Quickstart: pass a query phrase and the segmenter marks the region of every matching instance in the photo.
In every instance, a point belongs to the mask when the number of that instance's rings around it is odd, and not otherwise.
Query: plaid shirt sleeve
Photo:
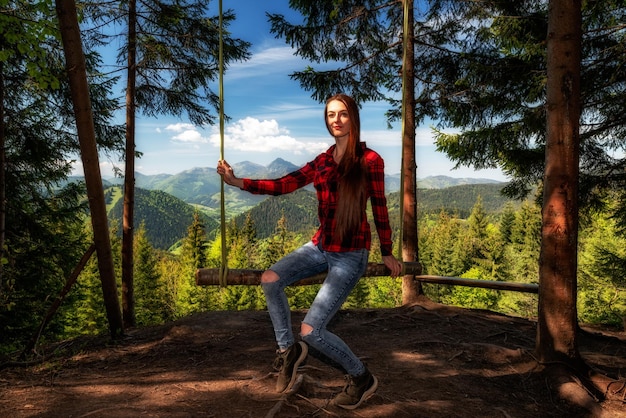
[[[245,178],[243,180],[243,190],[247,191],[254,194],[259,194],[278,195],[290,193],[312,182],[314,177],[314,167],[312,162],[308,163],[298,170],[288,174],[280,178],[271,180],[267,179],[256,180]]]
[[[381,253],[383,256],[392,255],[392,233],[389,221],[386,197],[385,195],[384,172],[384,161],[376,152],[369,150],[365,153],[368,169],[368,189],[374,221],[379,238],[381,247]]]

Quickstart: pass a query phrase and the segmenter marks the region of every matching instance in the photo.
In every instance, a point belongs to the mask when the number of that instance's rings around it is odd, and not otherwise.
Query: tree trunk
[[[414,69],[413,0],[404,0],[403,67],[402,118],[402,180],[403,184],[402,229],[402,260],[408,262],[418,262],[417,210],[416,191],[416,162],[415,139],[415,91]],[[404,305],[415,303],[419,296],[423,293],[421,283],[415,279],[415,275],[404,275],[402,282],[402,301]]]
[[[4,282],[4,264],[2,261],[5,256],[6,222],[6,153],[6,148],[4,106],[4,76],[3,72],[4,68],[4,64],[0,62],[0,291],[2,291]]]
[[[75,0],[55,0],[56,9],[65,56],[72,101],[76,120],[76,125],[86,185],[99,270],[104,300],[110,331],[112,338],[117,338],[123,335],[123,326],[117,291],[104,193],[101,175],[86,71],[85,58],[83,52],[77,16]]]
[[[550,0],[549,7],[547,49],[547,127],[540,258],[538,320],[536,351],[541,362],[563,362],[567,364],[577,363],[580,357],[577,342],[577,265],[578,217],[579,141],[579,121],[581,109],[580,91],[581,43],[581,0]]]
[[[128,58],[126,100],[126,138],[123,209],[122,252],[122,309],[125,328],[135,326],[134,285],[134,257],[133,253],[134,227],[135,163],[135,103],[136,69],[136,0],[130,0],[128,4],[128,11],[129,15],[128,22],[129,27],[128,38]]]

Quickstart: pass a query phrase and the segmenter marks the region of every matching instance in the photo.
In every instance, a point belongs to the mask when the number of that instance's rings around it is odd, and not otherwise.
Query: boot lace
[[[282,370],[283,367],[285,363],[285,356],[277,352],[277,355],[274,361],[273,365],[274,369],[278,371]]]

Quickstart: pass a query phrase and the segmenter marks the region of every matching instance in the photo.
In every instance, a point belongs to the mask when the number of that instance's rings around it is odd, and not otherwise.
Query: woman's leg
[[[276,360],[273,366],[279,371],[276,383],[276,391],[280,393],[289,390],[296,381],[298,366],[304,362],[308,353],[308,347],[303,342],[295,343],[291,323],[291,312],[285,292],[285,287],[302,279],[327,270],[327,263],[321,251],[315,246],[309,242],[276,263],[262,275],[261,281],[263,290],[265,294],[268,309],[273,326],[278,347]]]
[[[355,376],[363,374],[366,370],[364,365],[345,343],[342,339],[327,330],[327,325],[343,304],[352,290],[366,270],[369,252],[364,249],[358,251],[338,253],[324,252],[328,263],[328,274],[307,314],[303,321],[301,335],[303,340],[321,354],[340,366],[350,375]]]
[[[266,299],[267,306],[274,329],[276,341],[280,350],[285,350],[293,345],[295,341],[292,330],[291,315],[290,309],[284,288],[300,280],[325,271],[328,267],[325,256],[313,243],[309,242],[281,259],[262,275],[261,283]]]

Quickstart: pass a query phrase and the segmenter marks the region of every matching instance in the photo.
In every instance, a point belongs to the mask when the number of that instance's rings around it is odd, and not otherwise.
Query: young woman
[[[309,242],[277,262],[262,274],[261,281],[278,346],[276,363],[279,373],[276,388],[278,392],[288,391],[295,381],[298,367],[306,358],[310,348],[313,355],[347,373],[347,384],[333,400],[334,405],[348,409],[356,408],[376,391],[378,382],[364,364],[339,337],[328,330],[327,326],[366,270],[371,242],[371,231],[366,216],[366,204],[369,197],[380,243],[383,262],[394,277],[401,275],[402,265],[392,254],[392,242],[384,189],[384,162],[380,156],[360,141],[360,122],[358,106],[352,98],[341,93],[328,99],[325,108],[325,123],[336,144],[296,171],[274,180],[257,180],[237,178],[227,161],[219,161],[217,171],[226,183],[252,193],[278,195],[288,193],[312,183],[317,191],[319,228]],[[300,280],[327,271],[327,275],[301,325],[300,334],[302,341],[296,342],[292,331],[291,314],[284,288]]]

